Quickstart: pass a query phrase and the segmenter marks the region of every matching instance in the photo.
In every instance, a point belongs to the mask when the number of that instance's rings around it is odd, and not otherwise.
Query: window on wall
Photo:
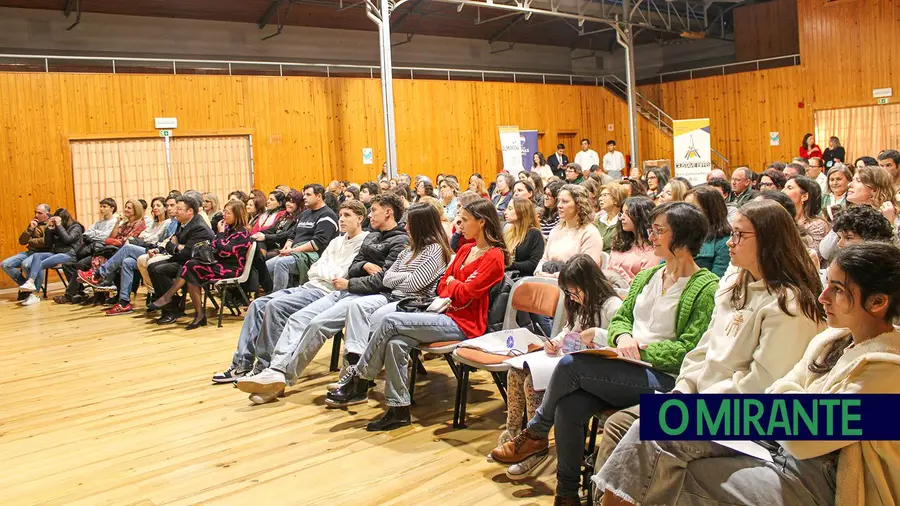
[[[223,136],[219,137],[186,137],[178,138],[124,139],[71,141],[76,210],[76,218],[87,227],[99,217],[99,199],[113,197],[122,209],[126,200],[142,198],[149,203],[155,196],[166,196],[173,188],[182,191],[193,189],[203,192],[214,192],[223,203],[230,192],[239,189],[247,192],[252,186],[252,149],[250,136]]]
[[[824,151],[831,136],[837,136],[846,151],[847,163],[852,164],[855,159],[864,156],[876,157],[879,152],[886,149],[896,149],[900,144],[900,104],[879,105],[817,111],[815,115],[817,142]]]

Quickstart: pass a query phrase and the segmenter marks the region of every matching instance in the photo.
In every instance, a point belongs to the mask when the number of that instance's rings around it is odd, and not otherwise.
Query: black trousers
[[[182,267],[181,263],[176,261],[167,260],[148,265],[148,271],[153,288],[157,297],[167,292],[172,286],[175,279],[181,271]]]
[[[77,280],[77,271],[82,270],[87,270],[91,267],[92,257],[91,255],[80,258],[74,262],[63,264],[62,267],[63,272],[67,279],[68,283],[66,290],[66,294],[70,299],[76,295],[83,293],[84,285]]]

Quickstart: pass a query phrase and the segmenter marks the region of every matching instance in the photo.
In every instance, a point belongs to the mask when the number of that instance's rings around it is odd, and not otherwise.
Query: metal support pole
[[[398,175],[396,148],[396,138],[394,116],[394,102],[392,82],[392,70],[390,24],[390,4],[388,0],[379,0],[379,17],[377,18],[373,15],[368,16],[379,26],[379,44],[380,48],[381,76],[386,161],[389,175],[395,179]]]
[[[633,32],[632,28],[628,23],[629,19],[626,19],[624,24],[617,25],[617,42],[625,49],[626,63],[627,99],[629,114],[628,114],[630,138],[631,166],[631,173],[634,173],[634,169],[640,166],[639,138],[638,137],[638,119],[635,84],[636,83],[635,74]],[[622,0],[623,13],[629,13],[631,10],[631,0]]]

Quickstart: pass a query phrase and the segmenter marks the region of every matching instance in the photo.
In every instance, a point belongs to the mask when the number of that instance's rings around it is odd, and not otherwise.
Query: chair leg
[[[503,399],[505,404],[508,404],[506,389],[506,380],[505,373],[499,372],[491,372],[492,376],[497,387]]]
[[[448,353],[443,355],[449,366],[452,372],[458,381],[460,377],[458,365],[453,361],[452,357],[452,353]]]
[[[343,331],[339,331],[332,339],[333,345],[330,366],[330,371],[335,372],[339,370],[339,363],[341,355],[341,344],[343,337]]]
[[[48,298],[47,292],[48,290],[48,281],[50,268],[44,270],[44,277],[42,285],[43,294],[43,298],[46,299]]]
[[[226,303],[226,299],[228,291],[228,287],[226,286],[220,294],[220,303],[218,309],[218,320],[217,324],[218,328],[222,328],[222,323],[224,311]]]
[[[458,389],[457,406],[455,411],[456,415],[454,421],[454,428],[458,428],[462,429],[467,428],[465,421],[466,417],[467,397],[469,382],[469,374],[472,369],[468,366],[464,364],[459,364],[460,372],[462,380],[458,382]]]
[[[422,359],[418,359],[416,367],[416,371],[417,373],[422,375],[423,376],[427,376],[428,372],[425,367],[421,360]]]
[[[593,475],[594,467],[593,456],[596,445],[596,441],[600,427],[599,424],[600,420],[597,416],[592,417],[588,433],[588,442],[582,466],[582,481],[581,486],[587,493],[587,497],[592,497],[592,485],[591,476]]]
[[[55,269],[54,269],[58,277],[61,281],[64,286],[64,288],[67,288],[68,284],[66,278],[59,268]],[[45,275],[45,279],[46,281],[46,277]]]
[[[415,404],[414,396],[416,383],[418,378],[418,369],[421,364],[420,359],[421,352],[417,349],[411,349],[410,354],[411,360],[412,362],[410,370],[409,390],[411,402],[411,406]]]

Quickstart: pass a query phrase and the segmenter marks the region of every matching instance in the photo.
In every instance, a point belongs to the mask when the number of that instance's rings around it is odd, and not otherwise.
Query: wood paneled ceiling
[[[224,21],[261,24],[265,21],[261,36],[274,33],[280,20],[286,26],[300,26],[375,31],[376,27],[366,16],[361,2],[355,0],[282,0],[276,15],[266,16],[273,4],[273,0],[80,0],[84,21],[93,13]],[[456,5],[425,0],[410,0],[399,7],[392,15],[392,28],[395,33],[456,37],[487,40],[493,42],[525,43],[611,51],[617,47],[613,31],[580,36],[575,21],[536,16],[526,21],[521,15],[502,16],[503,12],[467,6],[459,12]],[[63,11],[68,7],[75,10],[76,0],[0,0],[0,7],[32,8]],[[636,37],[636,44],[647,44],[678,37],[677,35],[649,30],[641,30]]]

